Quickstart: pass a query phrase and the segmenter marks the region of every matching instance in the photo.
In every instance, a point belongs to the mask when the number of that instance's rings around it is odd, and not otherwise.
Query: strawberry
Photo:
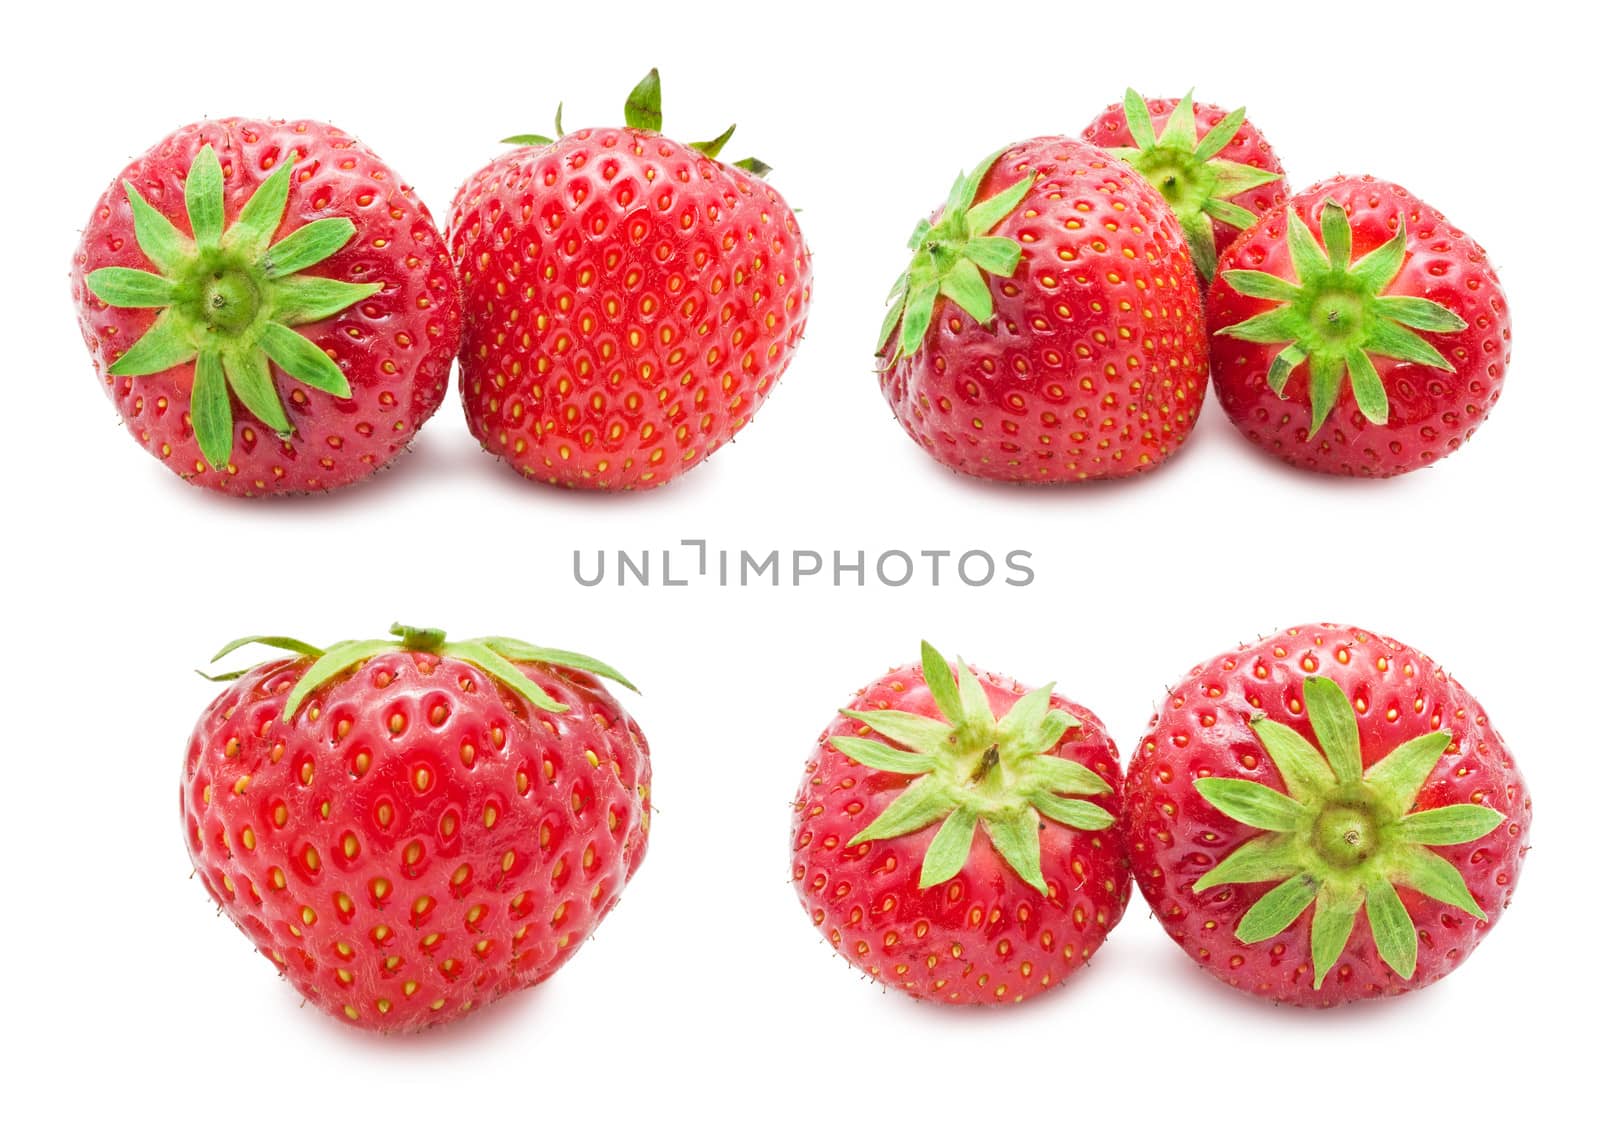
[[[246,638],[228,645],[219,658],[248,643],[264,643],[293,653],[246,671],[204,711],[189,741],[181,788],[182,823],[196,873],[222,909],[308,1000],[350,1024],[386,1032],[408,1032],[451,1020],[555,973],[611,909],[643,858],[649,825],[650,765],[645,737],[595,675],[628,684],[615,670],[591,658],[497,637],[447,643],[442,632],[396,626],[391,639],[340,643],[325,650],[286,638]]]
[[[459,386],[470,429],[483,445],[530,479],[577,488],[620,490],[658,487],[704,460],[747,425],[788,365],[805,327],[811,292],[811,257],[793,212],[761,175],[771,169],[754,159],[727,164],[717,159],[733,128],[709,142],[685,145],[661,136],[660,79],[653,69],[627,99],[624,128],[594,128],[563,135],[557,110],[557,139],[529,134],[507,139],[520,145],[474,174],[457,194],[448,228],[450,246],[461,275],[466,314]]]
[[[1159,193],[1117,158],[1083,142],[1062,137],[1041,137],[1011,146],[957,180],[941,212],[919,224],[912,237],[913,261],[894,286],[878,345],[880,387],[906,432],[937,460],[961,473],[1010,482],[1046,483],[1126,476],[1151,469],[1171,455],[1191,432],[1202,403],[1208,373],[1201,297],[1178,221]]]
[[[272,122],[227,118],[182,127],[135,160],[100,198],[73,260],[72,284],[83,335],[108,394],[140,444],[186,480],[220,492],[247,496],[333,489],[366,478],[397,455],[441,402],[459,337],[459,303],[454,272],[426,209],[398,176],[362,144],[329,125],[310,121]]]
[[[1531,808],[1521,774],[1479,703],[1430,659],[1396,641],[1358,628],[1322,624],[1297,627],[1213,658],[1172,689],[1129,765],[1125,820],[1135,876],[1154,913],[1188,954],[1224,983],[1262,997],[1310,1007],[1418,990],[1451,972],[1470,954],[1508,906],[1527,850]]]
[[[1194,104],[1191,91],[1178,100],[1158,99],[1147,101],[1129,88],[1121,105],[1110,106],[1082,132],[1083,139],[1125,160],[1162,193],[1181,223],[1197,270],[1204,282],[1211,281],[1219,252],[1263,214],[1284,202],[1283,169],[1261,132],[1246,118],[1244,108],[1229,112],[1207,103]]]
[[[1505,296],[1483,249],[1443,216],[1397,185],[1369,177],[1334,177],[1297,195],[1238,238],[1222,257],[1209,297],[1213,371],[1219,402],[1251,442],[1291,465],[1328,474],[1385,477],[1424,467],[1456,450],[1471,436],[1498,398],[1509,356],[1510,328]]]
[[[1122,777],[1115,746],[1094,714],[1045,687],[1035,690],[958,662],[955,670],[925,642],[920,665],[899,666],[860,692],[820,736],[795,801],[792,875],[801,902],[833,947],[871,977],[922,998],[951,1003],[1019,1002],[1037,995],[1083,967],[1124,913],[1129,885],[1123,838],[1116,825]]]

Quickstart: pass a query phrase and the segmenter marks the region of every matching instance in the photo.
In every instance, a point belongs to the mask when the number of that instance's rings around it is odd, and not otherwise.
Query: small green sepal
[[[93,295],[112,307],[160,309],[150,327],[107,370],[119,378],[154,375],[194,361],[188,414],[203,457],[214,469],[229,465],[234,441],[234,401],[283,439],[293,432],[272,377],[270,360],[288,377],[343,399],[351,396],[347,380],[334,361],[292,327],[327,319],[382,289],[381,284],[360,284],[300,273],[334,255],[357,234],[349,218],[325,218],[306,223],[275,244],[271,241],[285,217],[295,157],[290,153],[246,201],[231,227],[226,223],[224,175],[214,148],[205,144],[193,159],[185,182],[184,203],[192,239],[150,205],[130,181],[123,185],[133,213],[136,243],[156,272],[112,266],[91,272],[84,281]]]
[[[902,836],[939,823],[922,863],[918,887],[931,887],[955,877],[965,865],[979,825],[997,852],[1025,883],[1048,896],[1039,853],[1043,819],[1089,832],[1107,829],[1116,819],[1104,807],[1078,797],[1112,794],[1113,788],[1089,768],[1053,753],[1065,734],[1082,723],[1068,712],[1051,707],[1052,685],[1037,689],[1016,700],[1003,717],[995,718],[983,683],[970,666],[958,659],[954,674],[948,661],[926,641],[922,643],[922,675],[940,718],[897,710],[845,710],[841,713],[878,737],[836,736],[829,741],[835,749],[864,767],[913,779],[870,824],[851,839],[850,845]]]
[[[536,646],[513,638],[490,636],[451,643],[440,629],[408,626],[397,622],[390,627],[390,638],[342,641],[324,649],[291,637],[256,635],[236,639],[220,649],[210,660],[214,663],[245,646],[262,645],[310,659],[310,665],[303,671],[287,697],[281,719],[291,720],[311,693],[334,678],[383,653],[424,652],[460,660],[476,666],[543,712],[562,713],[569,708],[552,698],[518,667],[518,663],[543,664],[596,675],[613,681],[635,691],[633,684],[606,663],[582,654]],[[213,682],[237,680],[247,669],[218,674],[200,674]]]
[[[1274,883],[1241,917],[1235,933],[1243,943],[1258,943],[1282,933],[1309,908],[1314,989],[1318,989],[1343,953],[1360,913],[1365,911],[1380,958],[1405,980],[1415,974],[1417,932],[1394,886],[1406,887],[1482,920],[1488,918],[1453,865],[1427,846],[1465,844],[1494,831],[1505,815],[1484,805],[1462,804],[1419,811],[1413,809],[1425,783],[1454,739],[1449,729],[1435,731],[1399,744],[1364,770],[1357,715],[1342,689],[1331,679],[1312,675],[1303,681],[1303,700],[1315,743],[1289,727],[1258,714],[1249,724],[1281,777],[1287,793],[1249,780],[1211,776],[1195,780],[1194,787],[1209,804],[1239,823],[1266,831],[1243,842],[1192,884],[1195,894],[1225,884]]]

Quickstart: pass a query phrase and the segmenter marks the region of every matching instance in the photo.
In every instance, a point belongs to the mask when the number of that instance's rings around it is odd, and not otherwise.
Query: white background
[[[144,1108],[170,1122],[643,1121],[891,1121],[994,1115],[1046,1123],[1232,1113],[1258,1096],[1297,1121],[1442,1112],[1471,1119],[1515,1108],[1525,1092],[1577,1098],[1581,1041],[1570,1016],[1594,1009],[1593,734],[1593,153],[1581,140],[1592,100],[1575,30],[1538,5],[1333,7],[1025,4],[837,10],[819,5],[455,3],[296,7],[247,23],[261,5],[48,5],[9,51],[4,201],[6,603],[3,996],[14,1041],[5,1098],[32,1122]],[[376,481],[325,498],[262,504],[224,500],[183,484],[129,440],[95,380],[68,301],[68,259],[95,198],[127,160],[187,120],[231,114],[324,117],[355,133],[412,181],[442,223],[456,186],[514,131],[543,130],[563,97],[568,127],[619,122],[622,96],[652,63],[663,69],[667,133],[691,141],[741,123],[729,153],[764,156],[815,249],[815,305],[799,357],[745,437],[666,490],[628,498],[577,496],[525,483],[475,448],[452,395],[406,457]],[[1166,938],[1138,898],[1094,965],[1055,993],[1016,1009],[956,1012],[884,994],[831,954],[788,888],[788,807],[812,739],[853,690],[930,639],[983,665],[1061,689],[1101,713],[1127,756],[1167,682],[1238,640],[1310,619],[1343,620],[1395,635],[1435,655],[1482,699],[1526,771],[1535,804],[1533,847],[1513,909],[1459,973],[1410,999],[1311,1013],[1259,1004],[1213,983]],[[1248,106],[1299,187],[1334,171],[1376,173],[1411,187],[1489,247],[1511,299],[1514,352],[1502,401],[1472,443],[1436,468],[1387,483],[1325,481],[1258,457],[1210,401],[1190,444],[1166,469],[1128,484],[1031,492],[959,481],[918,452],[892,419],[871,375],[871,343],[909,231],[962,167],[1015,138],[1080,129],[1127,86],[1173,96],[1192,83],[1203,100]],[[186,732],[215,690],[189,671],[228,637],[265,630],[322,640],[380,633],[395,616],[468,634],[504,632],[609,658],[646,690],[628,701],[654,744],[657,810],[647,862],[593,942],[550,982],[443,1031],[402,1040],[362,1035],[300,1003],[189,877],[176,802]],[[572,549],[667,547],[692,536],[735,550],[1030,549],[1039,575],[1033,587],[580,589],[571,579]]]

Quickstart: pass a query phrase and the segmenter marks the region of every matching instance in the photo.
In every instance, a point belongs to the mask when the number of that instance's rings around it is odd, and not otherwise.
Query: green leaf
[[[1392,880],[1435,900],[1458,908],[1481,920],[1487,919],[1487,915],[1474,899],[1461,874],[1450,862],[1428,849],[1418,846],[1396,851],[1392,863],[1390,875]]]
[[[891,303],[883,321],[880,330],[875,354],[881,355],[894,333],[895,328],[900,324],[906,305],[906,298],[903,292],[896,297],[891,298]],[[902,275],[902,282],[906,281],[906,276]]]
[[[273,382],[267,357],[260,349],[252,347],[242,350],[223,351],[221,358],[228,384],[248,412],[281,437],[287,437],[293,431]]]
[[[1417,957],[1417,939],[1415,927],[1397,893],[1388,880],[1379,877],[1369,881],[1366,887],[1366,912],[1380,958],[1403,978],[1409,980],[1414,973]]]
[[[537,134],[528,133],[514,135],[501,139],[500,143],[525,146],[541,146],[553,144],[552,138]]]
[[[1291,342],[1297,340],[1301,327],[1301,319],[1294,309],[1288,306],[1280,306],[1218,330],[1219,334],[1255,343]]]
[[[273,236],[282,222],[287,202],[294,159],[292,152],[254,192],[244,206],[234,224],[227,232],[223,240],[225,245],[252,261],[260,258],[270,245]]]
[[[1319,888],[1319,881],[1308,873],[1299,873],[1289,878],[1266,893],[1242,916],[1236,929],[1236,936],[1244,943],[1254,943],[1276,936],[1292,924],[1315,899]]]
[[[1040,829],[1037,815],[1031,807],[1024,807],[1001,815],[984,817],[984,825],[990,839],[999,854],[1024,881],[1041,893],[1049,894],[1041,869],[1040,842]]]
[[[216,153],[208,143],[198,152],[191,165],[185,183],[185,199],[187,212],[195,243],[202,249],[213,249],[218,247],[225,223],[223,174]]]
[[[1051,703],[1054,685],[1052,683],[1027,693],[1014,702],[1003,717],[999,718],[996,728],[999,738],[1007,742],[1024,736],[1038,729],[1051,709]]]
[[[510,689],[522,696],[537,709],[547,712],[562,713],[569,710],[568,706],[558,702],[507,659],[476,640],[445,644],[440,648],[440,653],[475,665]]]
[[[1348,273],[1370,292],[1381,293],[1396,277],[1403,265],[1406,252],[1406,236],[1403,222],[1396,235],[1366,255],[1352,267]]]
[[[957,177],[947,198],[944,214],[950,216],[964,216],[973,205],[978,191],[989,172],[1005,150],[995,150],[982,159],[972,170]],[[983,232],[971,232],[978,235]]]
[[[938,293],[937,285],[928,285],[917,288],[908,295],[901,323],[900,352],[907,355],[915,353],[920,346],[931,324],[934,306]]]
[[[165,277],[140,270],[120,267],[107,267],[90,272],[84,279],[89,290],[108,305],[119,308],[159,308],[172,304],[175,294],[175,285]]]
[[[1198,148],[1197,131],[1191,90],[1185,94],[1169,116],[1159,140],[1159,146],[1191,154]]]
[[[1234,820],[1255,828],[1283,831],[1293,829],[1299,824],[1306,812],[1304,807],[1286,794],[1248,780],[1229,778],[1206,777],[1195,780],[1194,786],[1209,803]]]
[[[652,68],[630,93],[625,104],[624,117],[627,128],[660,132],[662,125],[660,77],[657,68]]]
[[[224,646],[209,659],[213,663],[248,645],[262,645],[316,658],[324,653],[323,649],[297,639],[285,636],[255,635],[235,639]]]
[[[271,318],[287,326],[317,322],[333,316],[363,299],[382,291],[381,283],[353,283],[317,276],[302,275],[284,278],[271,288]]]
[[[123,185],[132,209],[136,241],[144,254],[163,274],[172,275],[193,258],[196,252],[193,242],[181,233],[168,219],[149,204],[130,181],[124,180]]]
[[[1303,691],[1308,719],[1336,779],[1341,783],[1354,783],[1362,779],[1362,760],[1357,717],[1350,701],[1337,683],[1326,677],[1310,676],[1304,680]]]
[[[498,636],[487,636],[470,640],[485,646],[509,660],[544,664],[589,673],[609,680],[635,692],[639,691],[631,681],[611,665],[590,656],[572,651],[532,645],[513,638]]]
[[[1212,161],[1233,139],[1245,120],[1245,108],[1241,107],[1228,114],[1201,138],[1194,151],[1196,158],[1202,161]],[[1230,164],[1234,162],[1215,162],[1219,164]]]
[[[1450,729],[1441,729],[1412,739],[1398,746],[1367,770],[1365,778],[1370,788],[1382,798],[1387,808],[1386,812],[1390,818],[1398,819],[1410,811],[1428,778],[1454,737]]]
[[[1073,760],[1055,755],[1040,754],[1030,760],[1027,767],[1029,778],[1034,785],[1030,795],[1030,800],[1049,793],[1083,795],[1110,794],[1114,788],[1091,769]]]
[[[934,775],[922,775],[916,779],[884,809],[872,823],[852,838],[849,844],[853,846],[863,842],[898,837],[921,829],[953,810],[957,805],[944,785]]]
[[[1021,179],[1003,191],[976,204],[965,214],[971,236],[988,235],[998,224],[1015,210],[1033,187],[1035,175],[1029,172]]]
[[[1345,363],[1342,356],[1313,352],[1310,357],[1310,394],[1312,414],[1309,435],[1314,435],[1319,431],[1334,407],[1343,382]]]
[[[1009,750],[1014,758],[1038,756],[1053,749],[1067,731],[1082,726],[1078,719],[1061,710],[1052,710],[1046,714],[1038,726],[1028,732],[1020,733],[1010,741]]]
[[[1129,131],[1139,149],[1144,150],[1156,147],[1156,137],[1152,121],[1146,101],[1132,88],[1128,88],[1125,94],[1123,105]]]
[[[1217,178],[1213,190],[1217,196],[1230,197],[1281,179],[1281,174],[1271,172],[1248,165],[1229,161],[1212,161],[1210,166]]]
[[[138,376],[162,372],[191,360],[197,351],[188,333],[182,329],[170,308],[159,314],[149,330],[132,345],[129,350],[108,368],[109,374],[117,376]]]
[[[1292,728],[1268,718],[1263,714],[1251,719],[1250,726],[1282,777],[1290,796],[1303,803],[1310,802],[1333,786],[1335,778],[1321,752]]]
[[[968,241],[964,249],[965,257],[984,271],[992,275],[1007,277],[1012,276],[1021,260],[1021,245],[1006,237],[982,236]]]
[[[1365,344],[1368,351],[1409,362],[1452,371],[1454,366],[1440,354],[1437,349],[1410,330],[1394,322],[1375,317],[1368,323]]]
[[[879,734],[916,751],[930,755],[946,751],[955,744],[955,730],[945,722],[917,714],[896,710],[861,711],[846,709],[841,714],[867,726]]]
[[[1257,217],[1245,208],[1213,196],[1202,203],[1201,210],[1206,214],[1230,226],[1244,230],[1254,225]]]
[[[717,137],[709,141],[691,143],[690,147],[699,151],[709,158],[716,159],[734,133],[737,125],[731,125]]]
[[[921,644],[921,668],[924,680],[936,704],[943,715],[954,724],[959,722],[962,716],[960,696],[948,662],[930,643],[924,640]]]
[[[744,158],[734,162],[734,166],[757,177],[764,177],[772,171],[772,166],[753,156]]]
[[[356,233],[355,224],[348,218],[339,217],[314,220],[296,229],[270,248],[260,262],[266,276],[274,279],[286,277],[328,258],[345,246]]]
[[[1209,282],[1216,271],[1217,257],[1214,231],[1210,219],[1203,213],[1180,215],[1180,226],[1190,250],[1194,268],[1204,282]]]
[[[957,727],[968,731],[991,732],[995,729],[995,721],[988,697],[982,683],[971,667],[957,656],[956,669],[958,692],[962,714]]]
[[[1296,210],[1292,207],[1288,209],[1288,221],[1287,239],[1292,263],[1299,281],[1303,285],[1317,282],[1328,273],[1329,265],[1327,257]]]
[[[1425,298],[1405,296],[1381,296],[1374,300],[1374,309],[1382,316],[1406,326],[1425,331],[1440,333],[1461,331],[1467,328],[1467,322],[1447,307],[1439,303]]]
[[[992,320],[994,313],[992,296],[988,284],[978,266],[968,259],[964,258],[956,261],[940,283],[940,292],[951,299],[966,312],[980,325],[986,325]]]
[[[933,770],[935,763],[930,757],[893,748],[880,741],[835,735],[829,739],[833,747],[860,765],[877,770],[906,775],[921,775]]]
[[[1282,302],[1293,301],[1299,294],[1299,288],[1292,283],[1273,274],[1263,271],[1238,269],[1223,272],[1223,280],[1241,295]]]
[[[1314,972],[1314,989],[1318,989],[1345,949],[1366,896],[1360,886],[1348,887],[1326,883],[1318,890],[1311,927],[1311,944]]]
[[[1280,881],[1301,872],[1304,867],[1291,837],[1277,833],[1268,833],[1248,840],[1236,848],[1221,861],[1194,882],[1193,891],[1197,893],[1222,884]]]
[[[951,879],[959,873],[966,863],[973,843],[977,821],[976,816],[972,811],[959,807],[950,813],[931,841],[920,871],[919,888],[927,888]]]
[[[1352,390],[1358,407],[1367,419],[1377,425],[1382,426],[1388,422],[1389,406],[1386,390],[1371,360],[1361,348],[1355,347],[1346,352],[1345,359],[1349,371]]]
[[[1323,239],[1330,265],[1337,271],[1347,270],[1351,261],[1351,230],[1346,213],[1341,206],[1331,200],[1325,202],[1322,209],[1320,223]]]
[[[1052,794],[1038,794],[1031,799],[1033,807],[1043,816],[1070,827],[1091,832],[1108,828],[1115,823],[1116,818],[1102,807],[1094,803],[1078,799],[1063,798]]]
[[[261,329],[261,346],[270,358],[290,376],[309,386],[341,398],[350,398],[351,392],[347,379],[332,359],[320,348],[299,333],[275,322],[268,322]]]
[[[212,347],[198,352],[190,398],[190,419],[197,441],[206,460],[212,467],[219,469],[226,467],[233,446],[233,421],[227,381],[219,351]]]
[[[309,695],[322,685],[344,671],[379,654],[398,651],[399,645],[389,640],[342,642],[329,648],[317,657],[295,685],[286,700],[282,714],[284,720],[291,719]]]
[[[1475,841],[1496,829],[1505,819],[1505,815],[1489,807],[1468,803],[1463,803],[1415,812],[1400,819],[1395,828],[1395,840],[1421,845],[1442,846],[1461,844]]]
[[[565,132],[562,123],[564,107],[564,101],[560,101],[555,114],[554,122],[556,133],[558,137],[565,136]]]
[[[1286,384],[1294,369],[1304,362],[1307,356],[1306,351],[1297,344],[1290,344],[1276,354],[1269,367],[1268,378],[1269,387],[1282,399]]]

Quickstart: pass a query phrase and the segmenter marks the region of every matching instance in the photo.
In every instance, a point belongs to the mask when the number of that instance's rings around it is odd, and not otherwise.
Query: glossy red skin
[[[1284,176],[1284,168],[1261,132],[1246,118],[1228,144],[1216,155],[1220,158]],[[1122,104],[1115,104],[1106,108],[1081,134],[1084,140],[1103,149],[1136,146]],[[1231,197],[1229,201],[1259,217],[1286,202],[1285,181],[1281,179]],[[1203,139],[1230,111],[1208,103],[1196,102],[1194,106],[1197,139]],[[1155,132],[1158,137],[1181,99],[1156,98],[1146,100]],[[1240,233],[1241,229],[1212,218],[1212,225],[1217,251],[1222,253]]]
[[[227,118],[185,125],[131,163],[101,195],[74,258],[71,282],[81,328],[102,384],[136,440],[186,481],[227,494],[249,496],[332,490],[370,476],[401,452],[442,401],[460,334],[460,306],[454,270],[428,211],[396,173],[360,142],[329,125],[311,121],[277,122]],[[336,254],[304,271],[308,275],[384,285],[384,290],[323,321],[295,327],[338,362],[352,389],[348,400],[305,386],[272,366],[277,387],[296,434],[283,442],[233,398],[234,442],[230,465],[218,472],[205,462],[191,427],[188,410],[194,363],[143,377],[112,377],[106,370],[152,325],[158,310],[109,308],[87,290],[83,277],[94,270],[114,265],[154,271],[135,240],[124,178],[186,235],[190,233],[183,195],[185,178],[195,155],[207,142],[216,150],[225,174],[226,221],[230,226],[247,200],[290,151],[298,158],[285,215],[273,241],[318,218],[348,217],[358,234]]]
[[[1350,476],[1387,477],[1428,466],[1458,449],[1472,435],[1497,400],[1510,356],[1510,321],[1504,292],[1484,250],[1440,213],[1396,185],[1370,177],[1339,177],[1314,184],[1238,238],[1222,257],[1208,299],[1212,368],[1218,400],[1234,423],[1255,445],[1289,464],[1317,472]],[[1329,199],[1338,202],[1350,215],[1354,256],[1358,258],[1392,238],[1403,215],[1407,233],[1407,261],[1386,294],[1433,299],[1464,318],[1468,328],[1458,333],[1417,332],[1455,366],[1452,372],[1372,354],[1371,359],[1389,394],[1389,423],[1375,426],[1359,411],[1347,378],[1331,413],[1311,442],[1306,440],[1311,419],[1307,364],[1291,373],[1281,400],[1266,383],[1271,360],[1284,345],[1262,345],[1217,335],[1220,330],[1274,307],[1274,302],[1241,295],[1226,282],[1223,271],[1240,268],[1264,271],[1295,280],[1287,243],[1287,207],[1293,207],[1315,233],[1320,230],[1321,204]]]
[[[976,194],[979,201],[1004,191],[1029,172],[1041,177],[1021,204],[991,232],[1021,242],[1022,260],[1012,277],[990,279],[997,319],[984,329],[952,301],[940,296],[923,346],[879,372],[881,389],[905,430],[938,461],[963,474],[1016,483],[1053,483],[1125,476],[1153,469],[1178,449],[1192,429],[1205,396],[1207,359],[1201,296],[1179,226],[1165,200],[1131,168],[1095,147],[1066,137],[1040,137],[1010,147],[995,163]]]
[[[650,764],[645,736],[618,703],[588,674],[523,663],[517,666],[570,711],[542,714],[475,667],[452,659],[411,652],[379,656],[314,692],[289,723],[279,719],[287,693],[309,663],[304,660],[270,662],[249,672],[207,707],[190,738],[180,792],[185,835],[196,873],[223,910],[309,1001],[343,1021],[383,1032],[407,1032],[450,1021],[555,973],[610,910],[644,856],[649,823]],[[377,877],[391,882],[386,897],[374,891]],[[304,859],[308,845],[318,854],[314,871]],[[345,855],[346,834],[353,835],[357,854]],[[316,915],[311,926],[300,915],[308,906]]]
[[[466,311],[459,387],[471,431],[488,450],[531,479],[580,489],[623,490],[658,487],[702,461],[746,426],[787,367],[804,330],[810,300],[811,260],[796,218],[777,190],[755,176],[649,131],[607,128],[578,130],[547,146],[515,148],[476,173],[456,195],[448,241],[461,275]]]
[[[833,735],[871,736],[862,725],[840,715],[819,736],[795,801],[792,879],[803,906],[835,950],[870,977],[919,997],[946,1003],[981,1004],[1020,1002],[1054,987],[1085,965],[1123,915],[1129,892],[1127,857],[1118,826],[1088,833],[1042,818],[1041,863],[1051,895],[1046,897],[1020,879],[979,829],[966,865],[955,878],[922,891],[917,887],[921,864],[938,824],[898,838],[847,846],[910,783],[910,778],[860,766],[828,744]],[[1053,753],[1087,766],[1114,788],[1114,793],[1089,799],[1117,814],[1122,783],[1118,751],[1100,721],[1086,709],[1056,694],[1050,701],[1082,722],[1063,736]],[[918,664],[896,668],[860,692],[847,707],[857,710],[897,709],[940,718]],[[1029,689],[1011,680],[979,671],[993,711],[1000,717]]]
[[[1421,989],[1454,970],[1480,942],[1508,906],[1527,850],[1532,809],[1521,773],[1477,701],[1427,657],[1384,636],[1346,626],[1320,624],[1295,627],[1257,643],[1241,646],[1197,667],[1169,693],[1129,764],[1124,814],[1135,878],[1156,917],[1191,958],[1224,983],[1263,998],[1307,1006],[1322,1007]],[[1194,894],[1194,882],[1258,831],[1236,822],[1207,803],[1193,785],[1205,776],[1245,778],[1282,791],[1285,784],[1246,722],[1259,711],[1314,739],[1303,709],[1302,680],[1312,673],[1334,680],[1355,704],[1365,767],[1409,739],[1448,726],[1456,737],[1425,784],[1414,809],[1482,801],[1508,816],[1496,830],[1475,842],[1434,850],[1459,869],[1488,918],[1485,923],[1406,888],[1397,889],[1418,930],[1418,963],[1412,980],[1403,980],[1378,958],[1365,914],[1359,915],[1348,945],[1319,990],[1313,990],[1309,910],[1276,937],[1248,946],[1234,936],[1239,919],[1274,883],[1227,884]]]

